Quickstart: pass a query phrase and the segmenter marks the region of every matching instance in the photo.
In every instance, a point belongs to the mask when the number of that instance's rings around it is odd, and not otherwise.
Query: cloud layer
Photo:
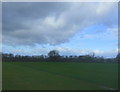
[[[4,2],[3,5],[3,22],[2,20],[3,26],[3,42],[4,44],[13,45],[33,45],[36,43],[41,44],[45,44],[56,45],[67,42],[78,32],[83,30],[85,28],[95,24],[102,24],[109,27],[116,25],[117,17],[117,3],[81,3],[55,3],[49,3],[51,2],[45,3],[41,2],[37,3],[24,3],[26,2],[20,3],[10,3]]]
[[[61,55],[68,56],[73,55],[74,57],[74,55],[78,56],[83,55],[92,55],[94,51],[96,57],[97,56],[102,56],[107,58],[111,58],[112,56],[112,58],[116,57],[117,53],[118,53],[118,49],[106,50],[94,49],[96,50],[90,49],[92,50],[88,49],[79,49],[67,47],[57,47],[53,48],[54,46],[49,48],[43,47],[45,48],[41,47],[40,49],[40,46],[31,46],[33,47],[29,46],[24,46],[26,47],[22,46],[17,47],[9,46],[4,46],[4,52],[7,53],[11,53],[21,55],[47,55],[49,51],[54,49],[59,51],[60,55],[63,56]]]

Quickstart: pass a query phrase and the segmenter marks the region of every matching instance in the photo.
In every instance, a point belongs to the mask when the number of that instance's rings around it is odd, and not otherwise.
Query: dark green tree
[[[117,62],[120,62],[120,53],[118,53],[117,57],[116,55]]]
[[[48,53],[49,58],[53,61],[55,61],[59,60],[60,57],[59,52],[58,50],[53,50]]]

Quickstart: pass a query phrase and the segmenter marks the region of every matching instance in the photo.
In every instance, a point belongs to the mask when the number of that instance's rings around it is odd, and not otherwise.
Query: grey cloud
[[[103,23],[104,25],[109,26],[115,25],[116,22],[115,22],[117,14],[116,13],[116,8],[115,3],[68,3],[32,3],[27,3],[23,2],[25,3],[3,3],[3,22],[2,20],[3,26],[3,40],[4,44],[11,44],[16,45],[14,44],[25,45],[31,45],[36,43],[41,44],[49,44],[53,45],[60,44],[66,42],[68,42],[70,39],[72,37],[79,31],[91,25],[95,24],[99,24]],[[114,16],[116,17],[112,18],[110,17]],[[107,4],[107,8],[106,6]]]
[[[29,3],[31,2],[27,3],[23,2],[24,3],[3,3],[3,13],[2,11],[3,17],[2,16],[3,20],[3,31],[4,29],[7,30],[11,30],[24,29],[27,27],[22,24],[22,23],[27,21],[31,20],[31,21],[38,18],[42,18],[41,19],[45,17],[50,15],[54,15],[54,13],[57,15],[59,15],[60,12],[65,10],[68,7],[66,6],[65,8],[65,5],[61,3],[62,4],[56,3]],[[60,7],[61,6],[63,7]]]

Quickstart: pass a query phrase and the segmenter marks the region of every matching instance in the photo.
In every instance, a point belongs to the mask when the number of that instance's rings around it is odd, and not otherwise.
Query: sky
[[[2,52],[6,53],[10,53],[24,55],[46,55],[49,51],[54,49],[59,51],[60,55],[90,55],[94,52],[96,57],[97,56],[110,57],[116,57],[116,56],[118,52],[118,3],[116,2],[83,2],[3,2],[2,5]]]

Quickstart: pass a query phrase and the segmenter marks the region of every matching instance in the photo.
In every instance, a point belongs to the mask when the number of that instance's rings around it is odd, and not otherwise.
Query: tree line
[[[73,55],[69,56],[62,56],[58,53],[60,52],[56,50],[52,50],[47,54],[49,55],[39,55],[37,56],[33,55],[35,56],[31,56],[25,55],[27,56],[19,55],[15,55],[11,53],[1,53],[2,57],[2,61],[5,62],[80,62],[84,63],[83,62],[87,63],[91,62],[92,63],[108,63],[106,62],[111,63],[118,63],[119,60],[120,62],[120,53],[115,57],[117,58],[107,58],[95,56],[94,52],[92,55],[88,55],[72,56]]]

